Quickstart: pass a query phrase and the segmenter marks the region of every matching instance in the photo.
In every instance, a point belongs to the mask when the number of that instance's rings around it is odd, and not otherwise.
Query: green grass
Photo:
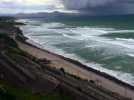
[[[71,96],[66,95],[63,93],[59,91],[54,91],[50,93],[44,94],[46,93],[38,94],[31,94],[33,93],[29,90],[21,89],[17,88],[14,86],[12,86],[6,83],[0,82],[0,100],[73,100]]]
[[[67,73],[68,75],[78,80],[80,80],[82,79],[78,76]]]

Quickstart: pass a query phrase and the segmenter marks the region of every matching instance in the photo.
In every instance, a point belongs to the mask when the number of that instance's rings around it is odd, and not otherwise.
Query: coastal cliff
[[[60,67],[60,64],[58,64],[52,60],[50,59],[58,59],[51,56],[50,57],[50,52],[46,51],[44,51],[47,56],[46,58],[37,56],[36,55],[40,55],[43,53],[39,53],[39,48],[33,46],[26,42],[26,38],[24,37],[22,31],[15,25],[23,25],[25,24],[15,22],[13,18],[1,18],[0,21],[0,44],[1,42],[0,49],[0,81],[1,79],[0,86],[0,98],[8,100],[12,98],[12,100],[65,100],[132,100],[130,99],[122,96],[117,93],[114,93],[100,86],[93,80],[87,80],[83,78],[67,72],[66,69]],[[34,49],[36,51],[35,54],[27,52],[26,49],[30,50],[29,51]],[[69,61],[69,60],[62,58],[63,59],[67,61]],[[25,49],[24,51],[23,46]],[[62,66],[64,67],[63,63]]]

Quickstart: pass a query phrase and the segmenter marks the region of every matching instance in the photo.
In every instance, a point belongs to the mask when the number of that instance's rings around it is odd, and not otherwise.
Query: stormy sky
[[[129,13],[133,14],[134,12],[134,0],[0,0],[0,12],[3,13],[22,13],[39,12],[54,11],[73,12],[79,12],[81,14],[131,14]]]
[[[0,13],[27,13],[42,12],[49,12],[57,10],[64,10],[64,7],[60,0],[0,0]]]
[[[78,10],[82,13],[93,14],[121,14],[134,13],[134,0],[63,0],[63,2],[64,6],[68,9],[73,9]]]

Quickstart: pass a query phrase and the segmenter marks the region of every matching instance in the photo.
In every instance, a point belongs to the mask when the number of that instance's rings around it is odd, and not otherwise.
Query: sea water
[[[134,85],[134,17],[133,15],[130,15],[126,16],[106,16],[90,17],[85,19],[83,18],[78,19],[74,19],[58,21],[47,21],[43,18],[30,19],[26,19],[20,20],[25,23],[26,23],[26,25],[21,27],[24,33],[24,35],[41,46],[43,48],[64,56],[67,57],[77,60],[86,65],[93,68],[111,75],[115,77],[132,85]]]

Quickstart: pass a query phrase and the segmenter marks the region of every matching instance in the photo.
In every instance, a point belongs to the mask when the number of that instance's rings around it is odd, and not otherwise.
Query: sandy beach
[[[20,48],[21,49],[26,52],[40,59],[46,59],[51,61],[51,62],[50,66],[53,67],[58,68],[56,69],[64,68],[65,71],[71,74],[76,75],[83,79],[87,80],[91,80],[95,81],[95,83],[113,92],[120,94],[120,95],[132,98],[132,100],[134,100],[134,88],[131,88],[131,85],[130,87],[126,85],[123,85],[118,82],[116,82],[105,77],[93,72],[94,71],[90,71],[85,69],[80,66],[82,65],[77,65],[71,62],[61,58],[61,57],[55,54],[48,52],[50,51],[39,49],[41,48],[36,48],[35,46],[29,45],[26,43],[22,43],[24,42],[17,41],[18,44]]]

